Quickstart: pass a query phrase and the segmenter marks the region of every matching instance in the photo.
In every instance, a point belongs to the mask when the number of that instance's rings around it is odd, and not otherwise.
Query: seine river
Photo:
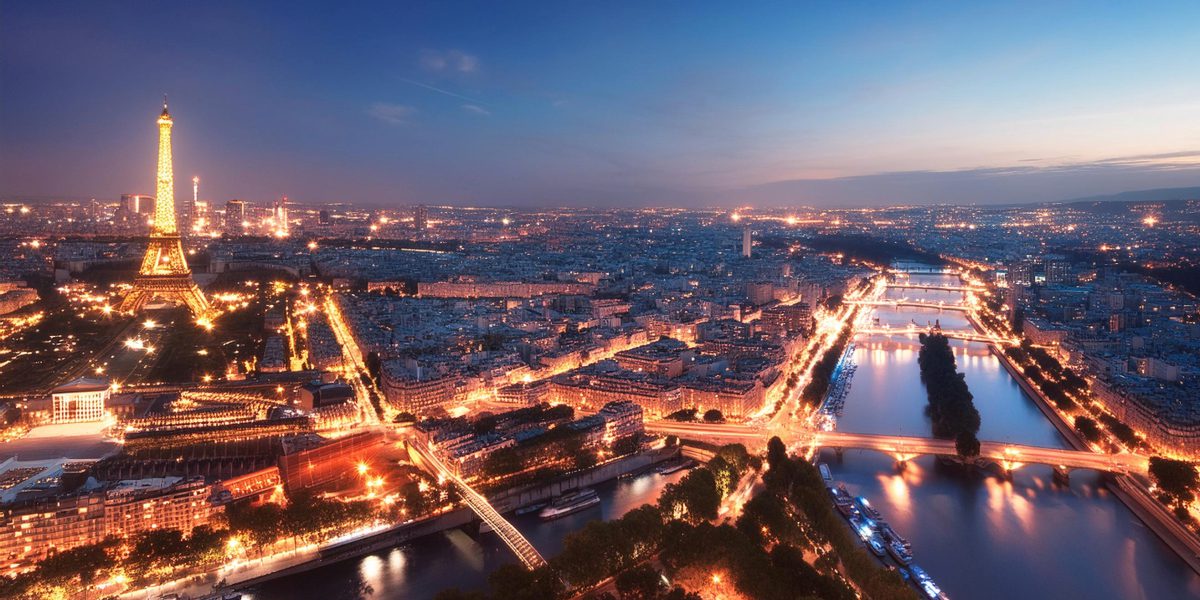
[[[875,452],[847,450],[840,461],[832,450],[821,453],[835,475],[852,493],[869,497],[892,525],[913,543],[915,559],[953,599],[1165,599],[1200,597],[1200,578],[1103,486],[1099,473],[1073,471],[1068,487],[1054,483],[1050,467],[1026,466],[1017,471],[1010,483],[993,474],[945,472],[930,456],[914,460],[899,474],[890,457]],[[495,534],[483,534],[477,539],[455,530],[371,555],[264,584],[253,593],[256,600],[303,597],[354,598],[363,584],[369,585],[375,598],[428,598],[447,587],[483,589],[489,571],[515,560]],[[929,435],[930,425],[922,410],[927,402],[916,361],[919,344],[915,338],[859,335],[855,340],[857,369],[838,428],[848,432],[915,435]],[[980,439],[1067,448],[1057,431],[982,343],[954,341],[959,369],[964,372],[982,418]],[[652,474],[599,486],[601,507],[546,524],[533,515],[515,518],[515,524],[546,557],[559,552],[564,536],[594,518],[611,519],[656,498],[663,484],[683,476],[679,472],[668,477]],[[968,328],[962,313],[921,308],[880,308],[874,316],[895,327],[939,321],[947,330]],[[888,296],[961,302],[961,293],[889,289]],[[958,278],[920,274],[913,281],[955,285]]]
[[[940,468],[932,457],[917,458],[902,474],[895,470],[892,458],[876,452],[847,450],[840,462],[833,451],[823,451],[822,458],[852,494],[867,496],[894,528],[913,543],[915,563],[927,570],[951,598],[995,600],[1019,598],[1158,599],[1200,597],[1200,578],[1127,508],[1103,487],[1099,473],[1081,470],[1072,472],[1069,487],[1054,483],[1051,467],[1027,466],[1016,471],[1011,482],[992,474],[965,475]],[[930,435],[930,424],[923,411],[927,399],[917,364],[919,343],[914,337],[858,335],[854,357],[858,365],[838,428],[841,432]],[[983,343],[952,340],[959,369],[964,373],[982,420],[979,439],[1054,447],[1069,446]],[[921,325],[938,320],[945,329],[969,329],[963,313],[921,308],[880,308],[875,314],[882,324],[902,327],[914,321]],[[887,297],[961,303],[960,293],[892,289]],[[957,277],[914,275],[912,281],[948,285],[958,284]]]
[[[427,537],[384,551],[269,582],[258,587],[253,593],[253,600],[280,600],[305,597],[337,600],[363,597],[363,584],[369,585],[374,598],[428,599],[445,588],[486,589],[488,574],[503,564],[516,562],[516,558],[495,533],[482,533],[476,539],[457,529]],[[569,532],[581,529],[590,519],[617,519],[630,510],[656,500],[663,485],[679,480],[686,472],[681,471],[668,475],[651,473],[634,478],[611,481],[595,487],[602,501],[599,506],[549,522],[543,522],[534,514],[510,517],[511,521],[545,557],[550,557],[561,551],[564,538]]]

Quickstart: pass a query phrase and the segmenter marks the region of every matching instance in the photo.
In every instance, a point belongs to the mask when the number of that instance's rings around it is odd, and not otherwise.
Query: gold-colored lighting
[[[126,313],[137,313],[155,296],[185,304],[198,319],[206,318],[211,310],[207,300],[193,280],[184,253],[176,222],[173,194],[173,176],[171,138],[173,122],[164,99],[163,109],[157,121],[159,129],[159,147],[155,209],[151,224],[150,237],[145,256],[132,290],[120,305],[120,311]]]

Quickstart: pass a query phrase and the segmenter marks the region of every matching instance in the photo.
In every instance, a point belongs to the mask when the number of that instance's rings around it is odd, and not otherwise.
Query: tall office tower
[[[244,232],[244,224],[246,220],[246,207],[244,201],[236,199],[231,199],[225,204],[224,221],[224,231],[226,235],[242,235]]]
[[[752,242],[752,236],[751,229],[748,225],[743,228],[742,239],[742,256],[746,258],[751,258]]]
[[[414,210],[414,226],[417,231],[424,231],[427,227],[427,207],[424,205],[417,205]]]
[[[1052,255],[1046,257],[1044,265],[1045,275],[1045,280],[1047,284],[1061,284],[1067,282],[1070,264],[1063,255]]]
[[[124,194],[121,196],[120,207],[131,214],[147,213],[153,211],[154,203],[154,199],[149,196],[137,194]]]
[[[330,212],[326,209],[321,209],[318,214],[318,225],[331,225],[331,217]]]
[[[146,226],[147,218],[140,213],[140,205],[153,205],[153,198],[148,196],[133,194],[123,194],[113,216],[113,224],[130,232],[138,232]]]
[[[122,194],[118,206],[118,211],[122,212],[135,213],[137,212],[137,208],[138,196],[131,194]]]
[[[197,200],[194,209],[194,213],[193,230],[201,233],[206,232],[210,229],[208,201]]]
[[[196,206],[198,199],[198,185],[200,180],[198,176],[192,177],[193,189],[193,193],[190,199],[184,198],[180,212],[180,224],[183,235],[190,236],[196,223]]]
[[[120,311],[133,313],[139,311],[152,299],[156,297],[185,304],[198,319],[208,319],[210,306],[191,276],[184,254],[177,226],[173,195],[173,174],[171,144],[171,130],[173,122],[164,99],[163,110],[157,122],[159,129],[159,150],[157,174],[157,192],[154,215],[146,254],[131,291],[120,306]]]
[[[283,196],[281,199],[275,202],[273,209],[272,219],[275,224],[275,229],[274,233],[276,237],[286,237],[290,234],[289,227],[289,221],[287,205],[287,197]]]
[[[1019,260],[1009,265],[1008,274],[1008,278],[1010,286],[1030,286],[1033,282],[1033,274],[1032,263],[1027,260]]]

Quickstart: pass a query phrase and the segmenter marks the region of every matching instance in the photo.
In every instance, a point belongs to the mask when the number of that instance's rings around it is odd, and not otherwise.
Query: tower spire
[[[177,227],[174,200],[174,183],[171,144],[171,134],[173,120],[168,113],[164,95],[164,109],[157,122],[159,130],[159,144],[155,209],[146,253],[131,292],[124,300],[121,307],[122,312],[136,312],[155,296],[185,304],[198,318],[209,324],[210,308],[206,299],[193,280],[185,257]]]

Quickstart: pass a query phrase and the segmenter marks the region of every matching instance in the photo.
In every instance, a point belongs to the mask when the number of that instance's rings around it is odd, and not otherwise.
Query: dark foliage
[[[963,373],[957,372],[954,355],[947,338],[940,334],[922,334],[920,338],[922,345],[918,359],[928,398],[927,412],[931,419],[934,436],[945,439],[955,439],[958,452],[961,456],[978,456],[979,444],[976,435],[980,426],[980,416],[973,402],[973,397],[968,388]]]

